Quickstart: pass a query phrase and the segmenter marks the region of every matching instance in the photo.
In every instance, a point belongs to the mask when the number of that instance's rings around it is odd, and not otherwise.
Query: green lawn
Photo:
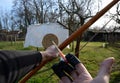
[[[115,57],[116,60],[113,66],[113,68],[111,74],[110,83],[120,83],[120,51],[119,53],[120,49],[118,48],[108,46],[105,48],[102,47],[103,42],[91,42],[89,43],[88,43],[86,47],[83,48],[80,52],[80,53],[79,57],[82,62],[86,67],[93,77],[95,77],[98,71],[100,63],[106,58],[109,57]],[[45,66],[39,71],[38,71],[36,75],[34,75],[30,80],[29,79],[27,83],[58,83],[58,78],[55,74],[53,75],[52,76],[53,72],[50,68],[48,71],[45,72],[41,71],[49,68],[56,62],[58,62],[58,59],[55,60],[49,63]],[[0,42],[0,50],[38,50],[34,47],[23,48],[23,43],[25,42],[17,42],[13,43],[9,42]],[[64,54],[66,54],[70,52],[70,53],[74,53],[71,51],[72,50],[67,48],[63,50]],[[85,43],[87,42],[82,42],[81,44],[81,48]],[[39,50],[41,50],[44,48],[39,48]]]

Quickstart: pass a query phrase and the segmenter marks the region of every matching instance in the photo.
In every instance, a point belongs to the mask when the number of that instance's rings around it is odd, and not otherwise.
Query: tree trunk
[[[76,41],[75,54],[75,56],[79,58],[79,52],[80,46],[81,36],[77,38]]]

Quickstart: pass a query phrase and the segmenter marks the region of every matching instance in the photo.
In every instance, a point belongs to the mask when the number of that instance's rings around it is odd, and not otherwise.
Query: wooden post
[[[113,6],[120,0],[114,0],[103,9],[99,12],[85,24],[82,26],[76,31],[68,38],[62,43],[59,45],[59,48],[62,50],[68,45],[77,37],[80,35],[82,35],[83,32],[88,28],[96,21],[103,15]],[[41,64],[37,67],[29,72],[23,79],[18,82],[20,83],[24,83],[33,75],[40,69],[43,67],[41,66],[43,66],[49,61],[47,61]]]

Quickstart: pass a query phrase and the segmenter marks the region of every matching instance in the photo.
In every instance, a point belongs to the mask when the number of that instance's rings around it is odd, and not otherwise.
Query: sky
[[[15,0],[1,0],[0,3],[0,11],[1,9],[4,10],[10,10],[12,7],[12,2]],[[93,26],[98,26],[96,25],[103,26],[109,19],[104,17],[103,15],[98,21],[93,24]],[[114,0],[101,0],[102,2],[102,8],[101,6],[100,11],[102,9],[106,6],[112,1]],[[111,12],[115,12],[115,6],[111,8],[110,11]],[[113,24],[113,22],[112,22],[107,25],[109,25]]]
[[[101,27],[105,25],[111,18],[109,18],[105,17],[106,14],[107,14],[110,14],[108,12],[110,12],[114,14],[115,14],[116,10],[116,5],[112,7],[107,13],[106,12],[105,14],[104,16],[103,14],[102,18],[101,16],[99,20],[98,18],[98,21],[95,22],[92,26],[92,27],[96,26],[100,27],[99,26]],[[104,8],[106,6],[111,2],[114,0],[102,0],[102,6],[100,10]],[[107,26],[109,29],[109,26],[115,26],[113,24],[117,25],[116,24],[114,21],[110,21]]]
[[[12,4],[13,0],[0,0],[0,9],[5,10],[10,10],[12,8]]]
[[[0,3],[0,10],[1,8],[4,9],[11,9],[12,5],[12,2],[15,0],[1,0]],[[106,5],[112,1],[113,0],[102,0],[102,8],[106,6]]]

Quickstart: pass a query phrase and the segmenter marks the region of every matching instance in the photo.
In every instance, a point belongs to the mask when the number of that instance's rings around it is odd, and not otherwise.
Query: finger
[[[68,77],[67,76],[63,76],[65,77],[62,77],[59,83],[72,83]]]
[[[89,73],[85,67],[80,61],[78,58],[71,54],[67,54],[66,57],[69,63],[74,67],[75,67],[76,70],[79,76],[80,75],[82,80],[82,78],[83,78],[87,79],[85,78],[89,79],[87,78],[92,79],[91,75]],[[75,72],[74,73],[75,75]]]
[[[57,76],[61,79],[62,77],[66,77],[67,76],[65,72],[63,70],[61,66],[58,65],[60,64],[54,64],[52,67],[52,69]]]
[[[44,54],[44,58],[46,58],[50,60],[57,58],[58,54],[58,52],[54,45],[53,45],[49,47],[43,52],[40,53]]]
[[[50,53],[52,55],[57,55],[58,53],[58,51],[54,45],[52,45],[46,49],[46,52]]]
[[[66,76],[65,76],[61,78],[60,83],[72,83],[72,81]]]
[[[76,70],[79,75],[79,78],[82,80],[92,80],[92,77],[85,67],[82,63],[80,63],[75,66]]]
[[[78,78],[78,74],[77,74],[76,70],[74,70],[70,73],[70,75],[74,81],[75,80]]]
[[[98,75],[100,76],[109,75],[110,73],[111,67],[112,69],[112,64],[113,64],[115,60],[114,57],[110,57],[106,59],[102,62]]]
[[[114,64],[115,59],[112,57],[108,57],[110,58],[105,59],[102,63],[99,71],[97,76],[93,81],[92,83],[97,83],[95,82],[100,83],[109,83],[110,71],[112,67],[113,62]]]
[[[63,61],[60,61],[59,64],[59,66],[62,66],[63,71],[66,72],[69,77],[69,78],[72,82],[77,76],[75,68],[73,68],[70,64]]]
[[[72,71],[73,71],[73,68],[68,65],[68,64],[63,61],[61,61],[58,63],[53,65],[52,68],[55,74],[61,79],[61,83],[63,82],[64,83],[71,83],[72,81],[72,80],[69,75],[67,75]],[[65,74],[65,72],[66,72],[66,73]],[[67,74],[67,73],[68,73],[68,74]]]

